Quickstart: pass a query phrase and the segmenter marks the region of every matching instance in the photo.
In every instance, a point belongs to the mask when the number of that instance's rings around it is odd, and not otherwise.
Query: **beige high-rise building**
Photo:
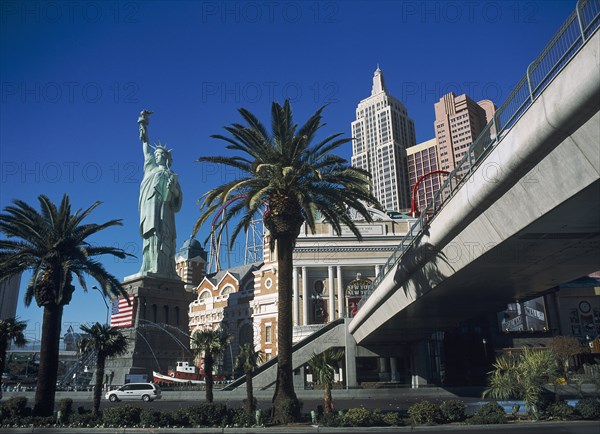
[[[413,188],[418,180],[423,176],[439,170],[439,166],[437,140],[434,138],[407,149],[408,166],[409,174],[409,181],[411,189],[411,196],[413,193]],[[439,174],[435,174],[423,178],[419,185],[414,199],[417,210],[423,210],[428,204],[433,202],[434,195],[439,189],[445,177]]]
[[[435,133],[438,145],[438,156],[441,170],[452,171],[467,152],[469,147],[481,132],[494,115],[495,107],[491,101],[487,100],[476,102],[465,94],[457,96],[453,93],[448,93],[441,98],[439,102],[435,103],[435,114],[436,118],[434,123]]]
[[[361,101],[356,110],[356,120],[351,124],[353,141],[352,165],[370,172],[372,176],[373,194],[381,203],[385,210],[399,211],[410,207],[410,199],[406,150],[416,144],[416,139],[413,119],[409,118],[405,107],[399,100],[388,94],[382,72],[378,67],[374,74],[371,96]]]

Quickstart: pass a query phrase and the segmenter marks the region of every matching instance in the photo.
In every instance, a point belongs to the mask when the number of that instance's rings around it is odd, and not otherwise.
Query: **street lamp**
[[[105,296],[104,292],[100,290],[97,286],[93,285],[92,288],[93,289],[97,290],[102,296],[103,301],[106,307],[106,323],[108,326],[109,322],[109,307],[107,302]]]

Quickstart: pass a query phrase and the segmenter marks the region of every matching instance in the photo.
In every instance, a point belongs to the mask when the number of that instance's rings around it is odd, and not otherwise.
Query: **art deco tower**
[[[378,198],[385,210],[392,210],[399,211],[410,207],[410,200],[406,149],[416,144],[414,124],[402,102],[388,94],[382,72],[378,67],[374,74],[372,92],[370,96],[359,103],[356,112],[356,120],[352,122],[353,151],[352,158],[352,165],[366,170],[372,174],[373,192],[374,196]]]

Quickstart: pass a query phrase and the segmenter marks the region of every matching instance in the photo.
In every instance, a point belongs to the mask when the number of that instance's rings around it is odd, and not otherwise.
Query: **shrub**
[[[421,401],[410,406],[408,410],[408,415],[410,419],[412,425],[427,425],[434,424],[439,417],[439,410],[436,405],[429,401]]]
[[[140,421],[141,408],[129,405],[126,405],[121,407],[113,407],[104,410],[102,418],[104,424],[114,427],[130,427],[138,425]]]
[[[319,424],[322,426],[329,427],[341,427],[343,423],[343,415],[342,415],[332,412],[328,413],[323,413],[319,420]]]
[[[374,420],[373,413],[369,410],[361,407],[349,409],[343,416],[343,420],[342,422],[344,426],[362,427],[371,426],[375,425]]]
[[[178,427],[190,427],[191,425],[189,415],[188,408],[178,408],[172,413],[173,419],[173,426]]]
[[[491,414],[483,415],[477,414],[466,420],[466,423],[470,425],[484,425],[499,424],[503,424],[507,423],[506,414]]]
[[[246,410],[242,408],[236,409],[228,409],[228,418],[229,424],[235,427],[250,427],[255,425],[255,415],[250,415]]]
[[[463,401],[457,400],[450,400],[441,402],[439,409],[442,417],[444,421],[451,423],[452,422],[460,422],[466,419],[465,409],[465,405]]]
[[[399,413],[397,412],[387,412],[383,417],[383,423],[388,426],[399,426],[403,425],[402,419]]]
[[[157,410],[149,409],[143,409],[140,414],[140,424],[144,427],[170,427],[173,423],[173,417],[170,412],[166,411]]]
[[[507,423],[506,415],[503,408],[495,401],[491,401],[481,406],[477,414],[467,420],[467,424],[476,425],[501,424]]]
[[[556,402],[549,405],[545,410],[545,415],[550,418],[562,420],[568,420],[574,413],[574,409],[565,402],[561,400],[560,402]]]
[[[202,403],[188,408],[188,413],[189,421],[192,426],[197,426],[216,427],[226,425],[227,419],[227,409],[225,405],[220,403]]]
[[[69,422],[69,427],[97,427],[101,420],[92,416],[91,412],[85,412],[79,413],[71,415]]]
[[[503,408],[495,401],[490,401],[481,406],[477,414],[477,415],[481,416],[496,415],[500,415],[505,416],[505,413]]]
[[[73,413],[73,400],[70,398],[64,398],[60,400],[58,407],[58,411],[60,411],[62,416],[62,422],[67,422],[71,419],[70,418]]]
[[[31,409],[26,406],[28,401],[26,397],[20,397],[16,396],[9,399],[4,405],[5,410],[8,417],[15,418],[25,417],[31,415]]]
[[[585,419],[596,419],[600,418],[600,403],[597,399],[593,398],[586,398],[581,400],[577,403],[575,408],[580,415]]]

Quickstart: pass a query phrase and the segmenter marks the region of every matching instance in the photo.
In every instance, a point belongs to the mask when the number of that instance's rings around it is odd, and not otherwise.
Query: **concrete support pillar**
[[[329,322],[336,320],[335,319],[335,294],[334,277],[334,273],[333,266],[328,266],[328,288],[329,300],[328,298]]]
[[[396,357],[392,357],[391,356],[390,361],[391,381],[395,382],[400,381],[400,378],[398,370],[398,362]]]
[[[358,386],[357,378],[356,373],[356,342],[353,336],[349,333],[348,328],[349,322],[350,324],[350,319],[345,319],[344,325],[345,329],[345,366],[346,370],[345,375],[346,388],[357,388]]]
[[[299,292],[298,271],[298,267],[293,267],[293,325],[298,327],[299,323]]]
[[[379,380],[382,381],[389,381],[390,379],[389,364],[388,365],[389,359],[385,357],[379,357],[378,360]]]
[[[337,281],[338,303],[338,314],[340,318],[344,317],[345,316],[344,312],[344,308],[345,302],[344,297],[342,277],[342,267],[338,265],[337,270]]]
[[[427,346],[427,342],[422,341],[411,344],[411,370],[412,374],[411,385],[412,388],[418,388],[427,384],[427,361],[428,357]]]
[[[375,277],[376,277],[380,274],[381,270],[381,266],[379,265],[375,265]]]
[[[303,300],[302,307],[303,305],[302,320],[302,325],[308,325],[309,321],[309,301],[310,299],[308,291],[307,272],[307,267],[303,266],[302,269],[302,290]]]

